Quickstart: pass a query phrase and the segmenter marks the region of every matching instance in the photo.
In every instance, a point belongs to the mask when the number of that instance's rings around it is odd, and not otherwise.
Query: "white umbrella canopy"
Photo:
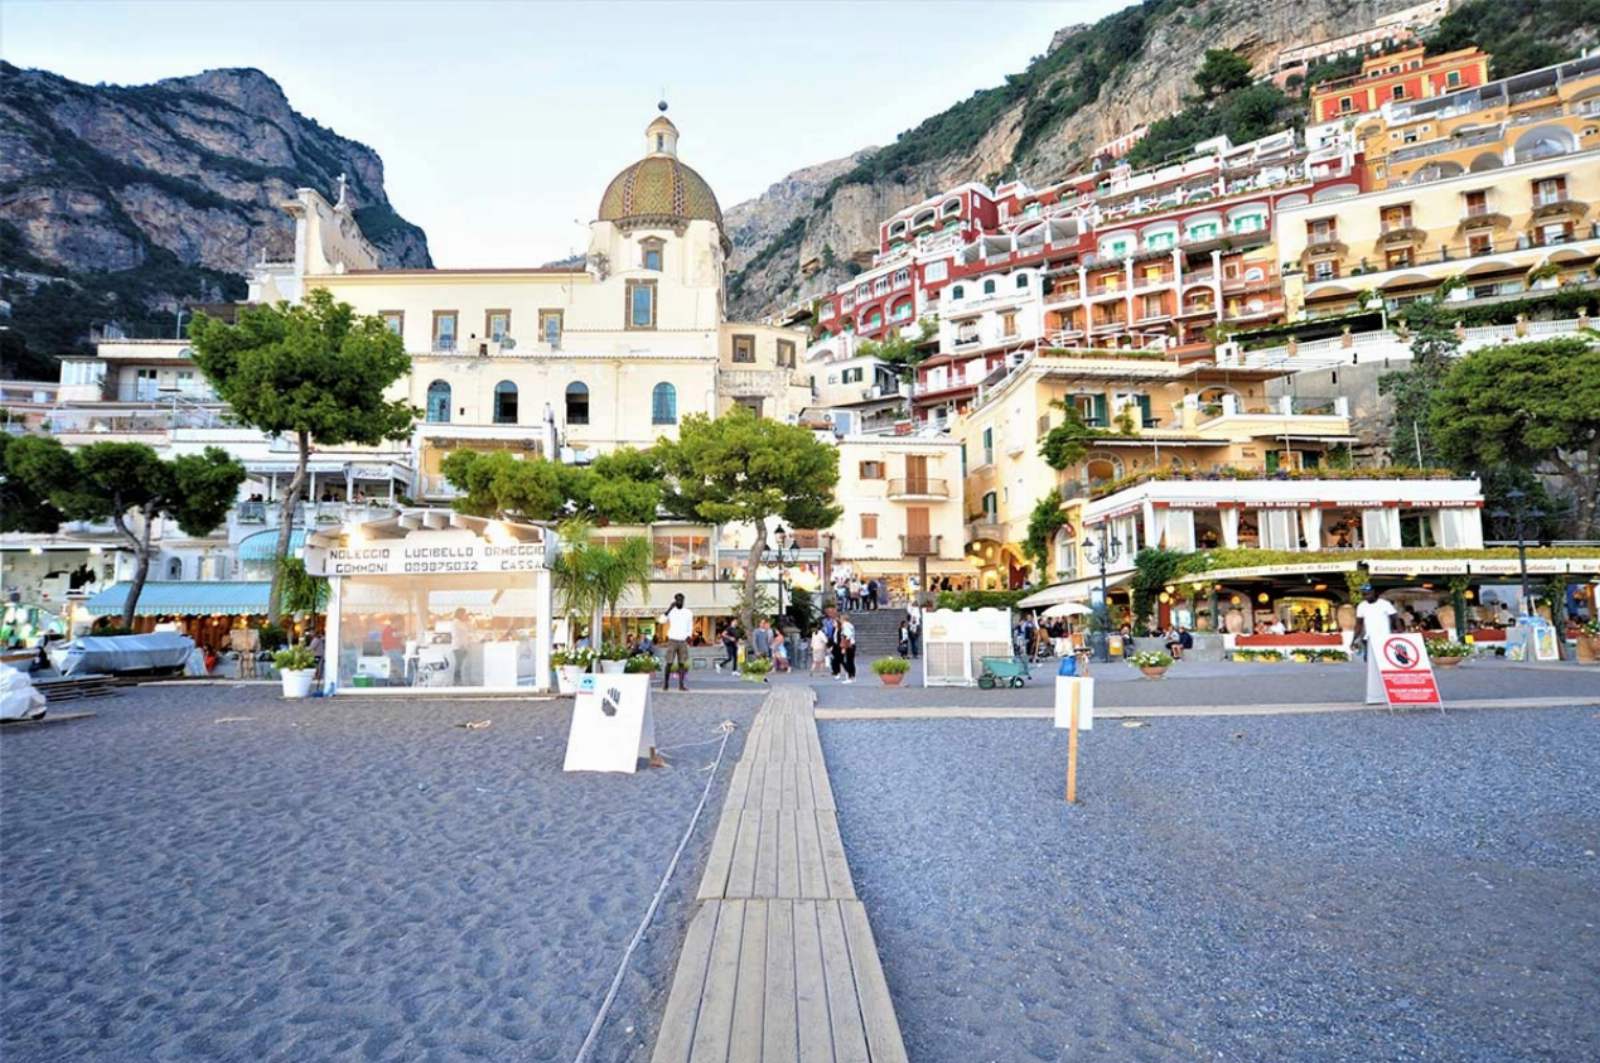
[[[1063,602],[1050,607],[1041,614],[1044,618],[1051,619],[1083,615],[1089,615],[1093,612],[1087,605],[1077,602]]]

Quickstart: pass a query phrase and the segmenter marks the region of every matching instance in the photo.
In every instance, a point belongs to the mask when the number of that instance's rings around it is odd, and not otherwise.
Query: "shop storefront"
[[[314,534],[307,540],[307,571],[327,576],[331,584],[323,684],[328,693],[408,691],[418,689],[494,692],[545,691],[551,686],[552,602],[547,530],[542,527],[433,510],[407,510],[392,518],[353,526],[343,535]]]

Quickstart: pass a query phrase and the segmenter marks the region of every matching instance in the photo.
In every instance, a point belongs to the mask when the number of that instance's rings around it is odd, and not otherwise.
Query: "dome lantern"
[[[710,221],[716,225],[725,252],[732,250],[724,232],[720,206],[708,183],[695,171],[681,162],[677,157],[678,129],[662,112],[647,125],[644,156],[621,171],[606,187],[598,211],[598,220],[612,222],[624,231],[640,228],[672,228],[681,234],[690,222],[699,220]]]

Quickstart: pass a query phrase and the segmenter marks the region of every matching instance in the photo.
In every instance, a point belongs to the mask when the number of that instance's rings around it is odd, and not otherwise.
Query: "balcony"
[[[1416,226],[1410,218],[1383,223],[1378,243],[1381,248],[1389,248],[1420,245],[1426,238],[1425,232]]]
[[[1464,212],[1457,228],[1464,231],[1481,228],[1502,227],[1509,225],[1510,220],[1507,215],[1485,204],[1471,206]]]
[[[259,500],[251,500],[238,503],[236,510],[236,521],[240,524],[265,525],[267,521],[267,503]]]
[[[966,539],[968,543],[983,541],[1006,542],[1006,532],[1005,525],[993,519],[992,515],[987,515],[983,518],[969,521],[966,526]]]
[[[938,535],[900,535],[901,555],[909,557],[935,557],[939,555],[942,536]]]
[[[900,478],[890,479],[887,483],[887,494],[889,498],[902,500],[913,499],[944,499],[949,497],[948,481],[942,478],[920,477],[922,478]]]
[[[1568,192],[1555,195],[1540,196],[1535,199],[1532,211],[1532,220],[1538,222],[1553,218],[1568,217],[1578,221],[1587,213],[1588,203],[1574,199]]]
[[[1337,255],[1342,256],[1348,253],[1348,246],[1340,241],[1336,233],[1325,233],[1310,235],[1303,257],[1308,258],[1329,255]]]

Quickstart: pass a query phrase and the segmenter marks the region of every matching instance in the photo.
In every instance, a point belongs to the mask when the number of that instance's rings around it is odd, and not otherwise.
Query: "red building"
[[[1418,46],[1366,59],[1360,74],[1341,79],[1319,83],[1311,89],[1311,121],[1313,125],[1339,121],[1345,117],[1375,111],[1393,101],[1407,101],[1440,95],[1482,85],[1488,81],[1489,55],[1475,47],[1428,57],[1423,46]]]

